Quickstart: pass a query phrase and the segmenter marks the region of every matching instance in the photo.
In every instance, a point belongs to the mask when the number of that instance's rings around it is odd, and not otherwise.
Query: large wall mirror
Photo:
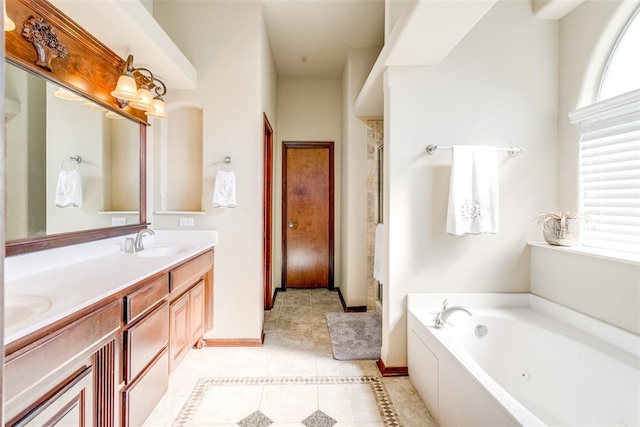
[[[105,75],[115,83],[120,57],[115,61],[102,52],[98,60],[83,52],[70,52],[64,60],[56,59],[53,72],[34,65],[35,52],[20,36],[20,24],[13,33],[6,33],[7,55],[5,59],[6,209],[6,254],[12,255],[133,233],[146,226],[145,186],[146,166],[146,123],[132,115],[113,107],[113,101],[102,94],[109,91],[109,80],[102,91],[83,90],[74,86],[76,64],[86,60],[103,79]],[[59,23],[58,34],[61,39],[65,34],[66,22],[46,2],[8,2],[13,15],[33,13],[22,8],[38,3],[42,8],[34,11]],[[74,31],[80,38],[66,41],[71,49],[74,44],[97,43],[90,35]],[[106,57],[116,65],[107,73],[100,69],[99,60]]]
[[[139,124],[127,119],[40,77],[7,63],[5,77],[6,169],[6,240],[17,240],[113,226],[140,223],[139,210],[139,179],[140,175],[139,146]],[[78,181],[80,191],[74,192],[74,186]]]

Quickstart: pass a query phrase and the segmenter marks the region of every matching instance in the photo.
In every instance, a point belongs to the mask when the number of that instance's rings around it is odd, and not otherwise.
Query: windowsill
[[[550,245],[544,242],[528,242],[528,245],[541,248],[562,252],[609,260],[619,262],[640,266],[640,255],[629,253],[603,249],[581,246],[574,246],[570,247],[562,246],[556,246]]]

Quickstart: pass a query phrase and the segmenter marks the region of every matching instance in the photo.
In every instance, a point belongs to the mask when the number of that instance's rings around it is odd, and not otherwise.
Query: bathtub
[[[408,365],[410,379],[427,406],[442,426],[618,426],[640,426],[640,337],[578,313],[530,294],[413,294],[408,296]],[[461,311],[452,313],[443,329],[433,328],[433,320],[446,297],[451,305],[465,305],[472,311],[472,317]]]

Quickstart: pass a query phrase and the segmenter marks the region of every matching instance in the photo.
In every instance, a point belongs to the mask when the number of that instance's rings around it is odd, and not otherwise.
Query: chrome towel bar
[[[523,147],[517,147],[498,147],[497,150],[500,151],[507,151],[511,157],[514,157],[521,153],[525,151]],[[433,155],[436,151],[441,150],[450,150],[453,148],[450,146],[441,146],[432,144],[427,146],[426,150],[428,154]]]

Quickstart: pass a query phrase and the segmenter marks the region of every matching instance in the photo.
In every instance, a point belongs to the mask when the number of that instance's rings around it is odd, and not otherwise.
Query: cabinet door
[[[170,323],[169,367],[170,373],[174,368],[186,354],[191,346],[190,341],[189,320],[189,292],[170,304],[169,317]]]
[[[31,412],[17,422],[7,424],[13,426],[26,426],[35,427],[39,426],[80,427],[86,427],[93,426],[94,422],[93,416],[94,412],[93,399],[93,372],[91,367],[86,367],[84,370],[74,377],[58,391]]]
[[[204,281],[200,281],[197,285],[192,288],[189,293],[190,330],[190,345],[194,345],[196,343],[203,337],[205,330],[205,286]]]
[[[168,389],[167,352],[165,348],[153,363],[130,385],[126,387],[123,393],[123,427],[137,427],[141,426]]]
[[[129,383],[158,355],[160,351],[166,347],[168,340],[168,326],[167,322],[168,314],[168,305],[165,301],[164,303],[124,332],[124,363],[125,381]]]

